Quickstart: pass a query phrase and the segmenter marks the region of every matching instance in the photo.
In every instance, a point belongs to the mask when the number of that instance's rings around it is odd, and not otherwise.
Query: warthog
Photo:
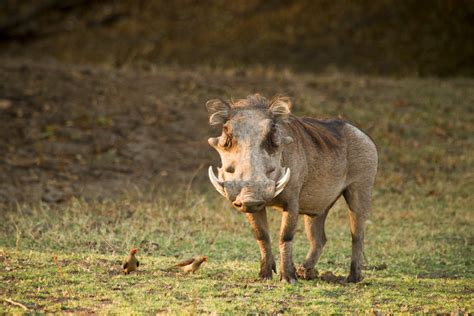
[[[339,119],[325,120],[297,117],[290,113],[291,103],[287,97],[276,97],[269,101],[257,94],[235,102],[228,102],[221,100],[211,100],[206,103],[210,125],[222,125],[221,136],[209,138],[208,143],[220,153],[222,167],[218,169],[218,177],[209,167],[209,177],[216,190],[230,201],[236,209],[244,213],[251,225],[261,252],[260,278],[271,279],[276,267],[271,248],[267,222],[266,206],[271,206],[283,211],[279,240],[280,258],[280,279],[293,284],[298,276],[304,279],[313,279],[317,277],[315,266],[326,242],[324,226],[328,211],[342,194],[350,209],[349,215],[352,238],[352,255],[348,282],[357,282],[362,279],[361,268],[364,239],[364,225],[371,206],[371,193],[376,176],[378,159],[376,147],[371,138],[350,123]],[[310,247],[303,264],[296,270],[292,260],[292,244],[299,214],[303,214],[306,233]]]

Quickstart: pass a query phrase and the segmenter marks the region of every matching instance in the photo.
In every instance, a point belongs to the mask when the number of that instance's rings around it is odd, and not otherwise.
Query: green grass
[[[377,190],[375,209],[367,227],[366,255],[369,262],[364,281],[358,284],[343,285],[321,281],[300,281],[294,287],[280,283],[277,277],[268,282],[257,281],[258,263],[258,250],[244,217],[231,209],[213,193],[192,196],[187,203],[180,200],[178,194],[143,202],[148,198],[127,196],[118,201],[88,203],[76,200],[65,206],[51,208],[45,205],[34,207],[19,207],[19,211],[9,215],[2,225],[2,246],[0,250],[0,296],[22,304],[31,310],[48,312],[65,311],[115,311],[191,313],[200,312],[236,312],[241,313],[383,311],[440,312],[473,311],[472,216],[469,210],[459,206],[460,202],[441,204],[433,198],[403,200],[387,192],[382,200]],[[330,271],[337,275],[347,275],[350,256],[350,239],[345,206],[342,201],[336,205],[327,223],[328,243],[319,265],[319,272]],[[182,258],[197,254],[208,255],[211,261],[196,274],[187,276],[161,270]],[[120,263],[131,246],[139,246],[142,266],[138,273],[125,276],[120,274]],[[300,264],[307,248],[301,224],[296,240],[295,261]],[[272,232],[277,233],[279,216],[277,211],[270,213]],[[21,311],[20,307],[4,302],[0,307],[4,311]],[[372,268],[386,263],[388,269],[380,270]],[[56,254],[61,271],[53,259]]]
[[[365,253],[368,261],[364,280],[358,284],[336,284],[320,280],[299,282],[293,286],[280,283],[277,277],[267,283],[257,280],[259,252],[244,216],[235,211],[206,183],[197,182],[191,191],[184,188],[134,190],[114,200],[90,201],[74,199],[59,205],[21,204],[0,213],[0,312],[24,311],[7,300],[23,304],[32,312],[104,312],[235,313],[381,312],[472,312],[474,308],[474,291],[473,174],[474,82],[470,80],[402,79],[398,80],[337,75],[320,77],[290,75],[291,94],[296,96],[295,109],[298,114],[343,114],[368,131],[378,143],[380,155],[380,169],[374,196],[373,210],[367,226]],[[328,242],[318,266],[320,272],[330,271],[337,275],[347,275],[350,261],[350,237],[346,204],[341,200],[332,208],[327,224]],[[175,262],[193,255],[208,255],[210,261],[197,274],[188,276],[161,271]],[[140,272],[128,276],[120,275],[120,263],[129,248],[139,246]],[[301,263],[308,248],[300,222],[295,243],[294,263]],[[269,216],[274,250],[276,255],[280,214],[270,210]],[[241,95],[245,89],[236,90],[235,95]],[[385,264],[387,269],[374,269]]]

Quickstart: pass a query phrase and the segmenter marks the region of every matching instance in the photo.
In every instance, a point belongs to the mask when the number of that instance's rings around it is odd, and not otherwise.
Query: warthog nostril
[[[244,201],[242,204],[241,209],[246,212],[253,212],[260,211],[265,205],[266,204],[265,201],[259,200],[251,200],[249,201]]]
[[[265,202],[263,201],[247,201],[249,202],[244,202],[244,206],[248,207],[249,208],[260,208],[264,206],[265,204]]]
[[[250,201],[246,201],[240,202],[242,201],[236,201],[232,203],[234,207],[235,207],[240,210],[246,212],[256,212],[261,210],[266,205],[265,201],[259,200],[248,200]]]

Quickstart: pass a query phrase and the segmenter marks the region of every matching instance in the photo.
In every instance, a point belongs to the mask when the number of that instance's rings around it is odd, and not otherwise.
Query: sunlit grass
[[[322,281],[300,281],[295,287],[280,283],[277,276],[270,282],[257,281],[258,250],[244,217],[233,210],[213,192],[193,195],[186,204],[177,193],[160,196],[146,202],[129,195],[116,201],[96,202],[73,201],[66,205],[55,207],[44,205],[33,207],[20,206],[18,211],[9,213],[1,228],[1,296],[21,303],[30,310],[49,311],[78,311],[199,312],[295,312],[394,311],[471,311],[473,286],[471,216],[467,209],[459,209],[457,205],[440,205],[432,199],[415,200],[403,207],[403,201],[389,194],[376,200],[375,209],[368,224],[366,254],[368,262],[364,281],[356,285],[333,284]],[[341,200],[332,211],[327,224],[328,243],[318,267],[320,272],[330,271],[337,275],[347,275],[350,256],[350,239],[345,204]],[[185,276],[163,270],[179,259],[201,254],[209,256],[210,262],[194,275]],[[127,276],[120,275],[120,262],[132,246],[140,246],[139,258],[142,264],[138,273]],[[295,261],[301,263],[307,247],[300,222],[296,240]],[[274,241],[278,230],[279,214],[275,211],[269,214]],[[1,306],[4,311],[22,310],[6,302]],[[58,256],[61,273],[53,258],[54,254]],[[384,264],[388,266],[383,271],[375,268]]]

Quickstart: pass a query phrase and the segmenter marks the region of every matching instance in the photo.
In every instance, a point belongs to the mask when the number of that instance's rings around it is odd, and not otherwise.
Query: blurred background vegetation
[[[313,72],[337,70],[368,74],[438,76],[474,76],[474,0],[360,0],[356,1],[304,0],[241,0],[237,1],[159,0],[154,1],[138,0],[131,1],[121,0],[2,0],[0,4],[0,52],[10,56],[50,57],[63,61],[75,63],[97,63],[121,67],[132,63],[161,64],[232,66],[263,65]]]

